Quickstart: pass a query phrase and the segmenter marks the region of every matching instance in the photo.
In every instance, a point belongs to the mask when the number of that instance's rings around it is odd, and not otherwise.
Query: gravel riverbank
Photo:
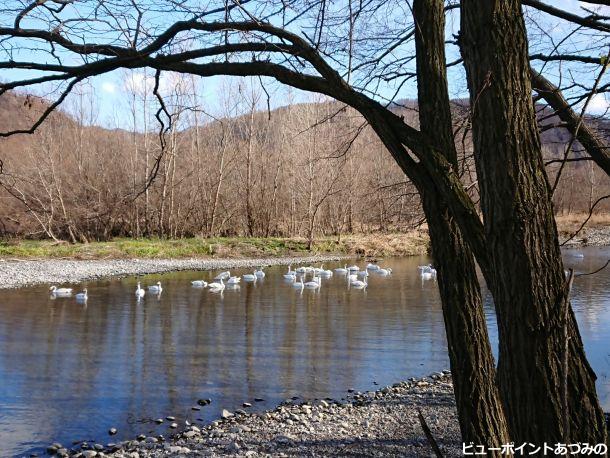
[[[219,270],[250,267],[263,266],[326,262],[347,258],[347,256],[335,255],[323,256],[267,258],[245,259],[214,259],[210,260],[194,259],[124,259],[102,260],[13,260],[0,259],[0,289],[7,288],[14,288],[38,284],[53,283],[57,284],[76,283],[89,280],[97,280],[105,277],[139,275],[187,270]]]
[[[418,419],[418,410],[421,412],[445,456],[461,456],[461,442],[450,374],[445,370],[419,380],[414,379],[365,393],[352,392],[343,402],[329,399],[308,401],[288,400],[273,410],[256,413],[249,413],[250,404],[245,403],[243,410],[233,412],[223,411],[223,417],[208,425],[174,424],[177,433],[171,437],[155,436],[141,436],[137,439],[113,444],[80,444],[72,449],[58,448],[48,450],[51,454],[56,451],[59,456],[91,457],[140,458],[210,456],[244,456],[248,457],[271,456],[359,456],[382,457],[411,456],[434,456]]]

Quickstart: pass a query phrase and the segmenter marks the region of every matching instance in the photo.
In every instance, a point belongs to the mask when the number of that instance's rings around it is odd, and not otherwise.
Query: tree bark
[[[462,0],[460,44],[466,68],[470,94],[475,158],[481,194],[481,204],[492,276],[492,288],[497,312],[500,344],[498,370],[499,384],[512,439],[517,443],[530,442],[536,444],[563,442],[605,443],[604,417],[595,390],[595,375],[587,362],[578,329],[571,309],[567,312],[568,367],[565,371],[561,362],[565,347],[563,311],[569,304],[551,199],[550,187],[544,168],[532,97],[526,30],[519,0]],[[566,376],[568,389],[567,413],[562,404],[562,385]],[[569,428],[564,428],[564,416],[570,417]]]
[[[490,344],[473,254],[464,241],[457,225],[437,189],[428,182],[418,180],[419,188],[428,225],[438,278],[459,420],[463,441],[492,447],[509,442],[508,430],[495,380],[495,365]],[[457,171],[458,166],[451,119],[450,102],[447,87],[444,45],[444,6],[442,0],[415,0],[413,4],[418,82],[419,118],[422,132],[435,140],[435,144]]]

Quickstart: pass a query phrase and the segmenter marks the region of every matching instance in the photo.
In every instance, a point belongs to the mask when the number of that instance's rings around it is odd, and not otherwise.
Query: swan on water
[[[262,269],[262,267],[260,267],[258,271],[257,269],[254,273],[258,278],[264,278],[266,274],[265,273]]]
[[[339,267],[340,268],[335,268],[334,271],[339,274],[344,274],[348,272],[347,266],[346,264],[343,268]]]
[[[49,289],[52,295],[71,295],[74,289],[70,288],[58,288],[55,286],[51,286]]]
[[[232,276],[228,279],[227,284],[228,285],[238,285],[240,282],[241,278],[237,276]]]
[[[139,281],[137,284],[137,288],[135,291],[135,293],[136,297],[140,298],[144,296],[145,294],[145,290],[141,288],[141,285]]]
[[[229,271],[225,271],[220,273],[213,279],[216,280],[225,280],[229,278],[231,276]]]
[[[358,271],[361,269],[358,266],[354,265],[352,266],[351,266],[347,269],[351,272]]]
[[[148,290],[153,293],[158,293],[162,292],[163,289],[159,280],[155,285],[152,285],[148,286]]]
[[[196,281],[192,281],[191,283],[193,287],[199,287],[203,288],[207,287],[208,283],[206,281],[202,280],[194,280]]]
[[[77,301],[85,301],[88,299],[88,295],[87,288],[84,288],[82,292],[77,293],[75,297],[76,297]]]
[[[283,278],[287,280],[294,280],[296,277],[296,271],[291,270],[291,265],[289,265],[288,268],[288,272],[285,274],[283,274]]]
[[[256,281],[257,277],[255,273],[251,274],[248,274],[242,275],[242,279],[247,282],[252,282]]]
[[[313,281],[311,281],[304,283],[304,287],[310,289],[319,289],[321,286],[321,278],[319,277],[314,276],[313,279]]]
[[[303,276],[299,277],[299,281],[294,280],[296,281],[293,284],[292,282],[292,287],[296,289],[300,289],[302,290],[304,288],[303,277],[301,277]]]
[[[369,263],[368,265],[367,263],[366,269],[371,270],[379,270],[380,268],[379,266],[375,264]]]
[[[364,280],[365,281],[357,280],[350,282],[351,287],[358,289],[361,289],[366,288],[367,284],[367,278],[365,275]]]
[[[216,291],[220,291],[225,289],[225,284],[223,283],[223,279],[221,278],[219,282],[214,282],[209,284],[208,286],[210,290]]]
[[[376,269],[376,273],[382,276],[386,276],[391,274],[392,273],[392,269],[390,268],[381,268],[377,270]]]

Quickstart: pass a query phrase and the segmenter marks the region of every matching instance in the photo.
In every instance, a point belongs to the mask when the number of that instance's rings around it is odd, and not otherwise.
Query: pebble
[[[461,442],[450,376],[442,371],[425,378],[416,379],[411,383],[403,382],[374,391],[350,395],[348,401],[325,400],[311,401],[300,404],[292,402],[265,412],[247,414],[244,410],[229,411],[223,408],[221,418],[201,428],[191,425],[185,420],[186,429],[179,434],[175,434],[164,443],[162,436],[145,438],[145,440],[121,442],[116,451],[108,445],[106,455],[94,444],[93,456],[119,458],[180,458],[188,456],[220,456],[224,455],[290,457],[295,456],[373,456],[377,458],[388,458],[398,456],[430,456],[429,446],[417,419],[417,408],[421,410],[446,457],[461,456]],[[177,428],[178,424],[174,421],[169,427]],[[250,407],[251,403],[243,403],[243,407]]]
[[[22,260],[18,262],[3,261],[0,271],[0,289],[7,288],[14,288],[37,284],[54,283],[75,283],[107,277],[140,275],[187,270],[220,270],[235,269],[265,265],[284,265],[304,263],[314,263],[344,259],[344,256],[329,256],[290,257],[251,259],[214,259],[210,260],[194,259],[122,259],[100,260],[68,260],[64,259],[32,260]]]

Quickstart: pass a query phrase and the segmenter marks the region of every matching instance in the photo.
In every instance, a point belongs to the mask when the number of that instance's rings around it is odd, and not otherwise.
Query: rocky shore
[[[231,268],[238,268],[306,263],[317,263],[342,259],[348,256],[333,255],[335,256],[320,256],[242,259],[215,259],[211,260],[193,259],[124,259],[102,260],[67,260],[63,259],[35,260],[10,260],[0,259],[0,289],[9,288],[16,288],[38,284],[53,283],[75,283],[91,280],[96,280],[106,277],[140,275],[188,270],[225,270]]]
[[[286,401],[273,410],[251,414],[251,405],[244,402],[244,408],[235,412],[223,411],[221,418],[207,425],[185,423],[172,425],[178,433],[170,437],[156,436],[144,436],[114,444],[80,444],[68,450],[57,443],[48,449],[48,453],[56,456],[86,458],[99,457],[140,458],[208,456],[273,457],[298,456],[368,456],[375,457],[418,456],[433,457],[433,452],[417,416],[420,411],[445,456],[461,456],[462,449],[451,378],[447,370],[419,379],[412,379],[373,391],[361,393],[352,391],[342,402],[330,399],[303,401],[296,399]]]

